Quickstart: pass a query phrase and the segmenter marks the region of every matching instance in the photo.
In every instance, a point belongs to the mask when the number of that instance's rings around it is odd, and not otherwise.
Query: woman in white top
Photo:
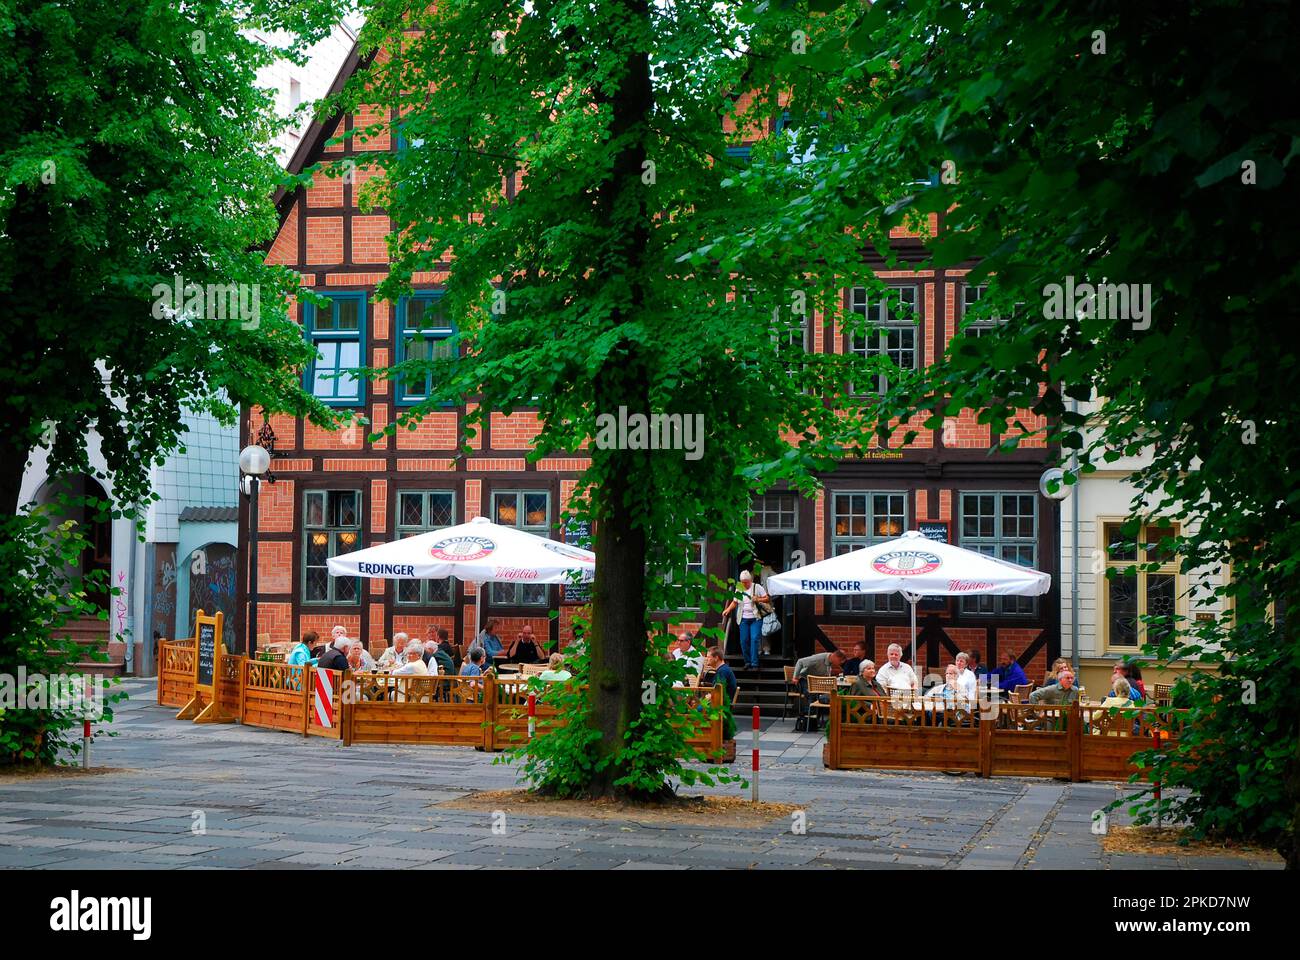
[[[760,647],[762,636],[761,630],[762,618],[759,608],[759,601],[767,601],[768,595],[764,587],[760,584],[755,583],[751,571],[742,570],[739,577],[741,595],[729,603],[722,613],[724,620],[736,609],[740,635],[741,650],[745,667],[758,668]]]

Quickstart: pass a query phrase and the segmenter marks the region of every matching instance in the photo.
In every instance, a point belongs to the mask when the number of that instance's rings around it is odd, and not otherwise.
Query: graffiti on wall
[[[237,583],[235,547],[221,543],[211,543],[191,553],[189,568],[189,623],[193,623],[195,612],[200,609],[210,614],[220,610],[224,615],[225,621],[223,632],[227,637],[239,636],[236,612],[236,599],[235,594]]]
[[[157,544],[155,548],[150,633],[151,637],[156,635],[171,639],[176,629],[175,620],[177,593],[176,546],[168,544]],[[182,636],[189,636],[186,631]]]

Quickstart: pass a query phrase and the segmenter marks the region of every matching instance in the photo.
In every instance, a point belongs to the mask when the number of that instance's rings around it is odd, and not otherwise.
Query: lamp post
[[[1072,500],[1071,547],[1073,554],[1071,565],[1071,656],[1072,668],[1077,678],[1079,669],[1078,620],[1078,573],[1079,553],[1077,540],[1078,536],[1078,517],[1079,499],[1076,495]],[[1076,484],[1068,485],[1064,483],[1065,471],[1058,467],[1048,468],[1041,476],[1039,482],[1040,493],[1051,500],[1060,501],[1070,497],[1078,480],[1077,450],[1072,456],[1070,468]],[[1064,553],[1064,540],[1062,536],[1061,553]]]
[[[244,447],[239,456],[239,466],[241,473],[241,491],[250,498],[249,549],[249,598],[247,624],[247,647],[249,660],[256,656],[257,621],[257,579],[258,495],[262,478],[269,470],[271,458],[270,452],[263,446],[255,444]]]

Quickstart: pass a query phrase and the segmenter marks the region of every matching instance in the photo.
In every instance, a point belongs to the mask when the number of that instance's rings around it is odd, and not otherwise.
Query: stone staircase
[[[92,617],[82,617],[68,622],[56,632],[56,637],[72,639],[87,653],[71,668],[76,671],[110,677],[124,676],[125,670],[123,645],[109,642],[109,622]],[[109,658],[105,663],[91,658],[91,650],[108,654]]]
[[[736,675],[740,692],[733,710],[739,728],[742,719],[751,716],[753,706],[758,705],[760,709],[760,716],[766,718],[780,718],[786,698],[786,689],[784,677],[784,667],[790,662],[779,656],[760,656],[760,666],[758,670],[746,669],[741,666],[742,658],[738,655],[728,655],[726,659]],[[790,715],[794,713],[792,705]]]

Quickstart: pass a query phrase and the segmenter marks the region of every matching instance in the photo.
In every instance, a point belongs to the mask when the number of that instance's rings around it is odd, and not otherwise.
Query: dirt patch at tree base
[[[97,767],[86,768],[67,766],[25,767],[24,768],[0,767],[0,783],[18,783],[40,779],[74,778],[119,773],[132,773],[136,771],[125,768]]]
[[[743,798],[727,796],[684,796],[662,802],[637,802],[613,799],[564,799],[539,795],[523,790],[479,791],[468,796],[435,804],[434,807],[489,812],[498,810],[528,816],[550,816],[576,819],[621,820],[645,823],[666,823],[707,826],[764,826],[777,819],[786,819],[801,807],[795,804],[766,802],[753,803]]]
[[[1103,837],[1102,846],[1105,853],[1163,856],[1217,856],[1237,858],[1274,860],[1281,863],[1282,859],[1274,850],[1232,841],[1200,840],[1192,839],[1186,830],[1178,828],[1159,828],[1144,826],[1112,826]]]

